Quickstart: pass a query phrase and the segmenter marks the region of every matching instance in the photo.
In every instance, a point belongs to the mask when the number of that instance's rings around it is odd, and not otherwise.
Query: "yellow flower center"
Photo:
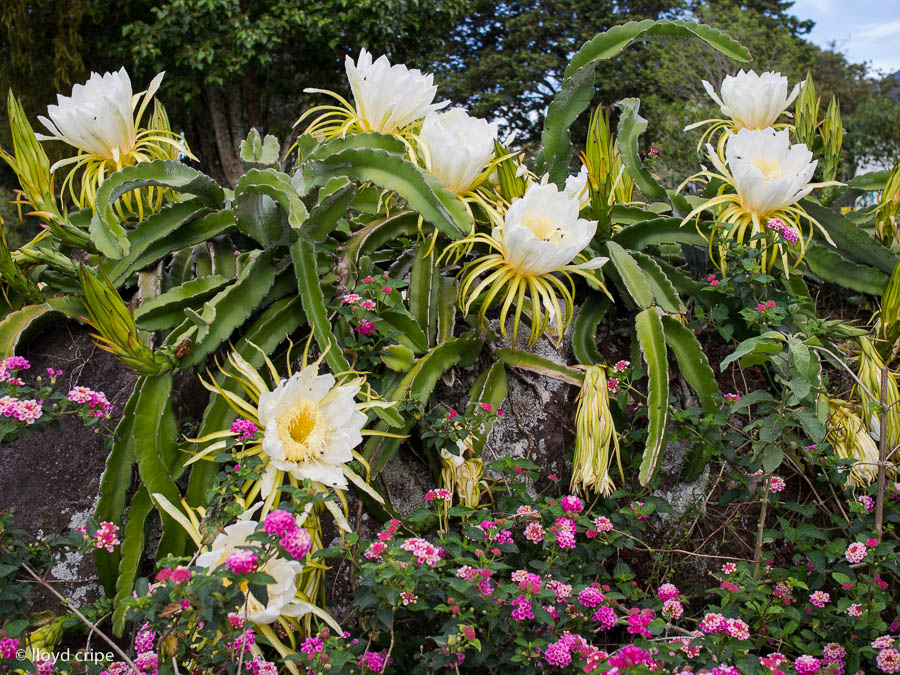
[[[552,243],[558,247],[562,238],[562,229],[551,219],[544,217],[524,216],[522,224],[532,232],[538,239]]]
[[[782,166],[776,161],[768,160],[764,158],[758,158],[753,161],[753,165],[760,170],[767,182],[782,177]]]
[[[295,402],[293,406],[282,413],[276,421],[278,436],[281,441],[286,458],[291,462],[302,463],[317,459],[324,454],[326,448],[329,429],[327,422],[318,403],[310,399],[302,397]]]

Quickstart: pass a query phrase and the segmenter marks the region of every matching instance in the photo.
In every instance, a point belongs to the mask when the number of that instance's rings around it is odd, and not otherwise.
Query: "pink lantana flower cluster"
[[[311,536],[307,530],[297,525],[295,518],[292,514],[281,509],[276,509],[266,516],[263,526],[266,533],[272,536],[280,536],[279,545],[286,550],[291,557],[297,560],[303,560],[312,548]]]
[[[69,391],[67,395],[67,399],[72,402],[86,405],[94,417],[108,417],[113,409],[106,396],[103,392],[93,390],[87,387],[81,386],[76,386]]]

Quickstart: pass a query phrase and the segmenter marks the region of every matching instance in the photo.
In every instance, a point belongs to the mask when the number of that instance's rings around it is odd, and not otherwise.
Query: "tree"
[[[557,90],[569,58],[588,40],[598,33],[625,21],[669,16],[680,6],[680,0],[642,0],[626,3],[609,0],[477,0],[452,32],[446,54],[436,65],[442,90],[446,96],[467,107],[477,116],[500,119],[507,130],[517,130],[520,144],[535,140],[540,134],[539,119]],[[641,61],[632,49],[610,61],[597,64],[598,100],[609,102],[639,93]]]
[[[305,87],[331,87],[346,95],[343,59],[348,53],[355,57],[361,47],[415,64],[438,45],[463,8],[462,0],[423,2],[407,0],[319,0],[313,3],[299,3],[293,0],[173,0],[147,6],[146,18],[124,23],[122,46],[138,72],[146,79],[162,69],[168,72],[161,91],[172,119],[180,121],[195,153],[209,172],[234,184],[242,169],[237,149],[251,128],[280,136],[283,156],[297,134],[291,128],[309,98],[302,93]]]

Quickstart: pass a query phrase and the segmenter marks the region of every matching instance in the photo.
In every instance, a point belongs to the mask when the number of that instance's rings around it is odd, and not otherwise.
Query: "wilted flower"
[[[598,494],[609,495],[616,489],[610,475],[609,468],[611,463],[610,446],[614,449],[616,458],[620,465],[618,440],[609,404],[609,389],[606,381],[605,368],[601,366],[587,366],[585,370],[584,381],[577,397],[575,450],[570,488],[575,491],[585,494],[592,491]]]
[[[266,586],[268,601],[264,604],[248,591],[247,607],[247,618],[251,623],[266,624],[274,622],[281,615],[294,617],[304,615],[308,610],[307,603],[298,601],[297,596],[296,578],[303,568],[300,562],[293,560],[289,561],[276,556],[268,559],[259,571],[273,577],[274,581]],[[198,556],[196,564],[201,567],[213,570],[227,564],[231,560],[231,567],[237,566],[241,573],[251,569],[255,563],[255,553],[251,559],[252,552],[247,547],[252,544],[247,540],[256,530],[259,523],[249,520],[244,520],[225,527],[223,532],[216,537],[208,551]],[[247,558],[246,562],[233,555],[242,550],[242,556]]]

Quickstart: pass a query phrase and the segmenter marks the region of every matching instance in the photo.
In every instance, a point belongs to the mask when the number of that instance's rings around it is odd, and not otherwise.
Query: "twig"
[[[96,625],[86,618],[82,613],[60,594],[49,584],[44,581],[31,567],[23,563],[22,568],[34,579],[43,586],[84,623],[88,627],[110,646],[132,670],[137,671],[137,668],[130,658],[123,652],[119,646],[104,633],[98,629]]]
[[[756,546],[754,554],[754,569],[753,574],[754,580],[758,579],[759,573],[759,568],[761,560],[765,526],[768,506],[768,500],[770,489],[770,481],[767,475],[765,482],[765,487],[760,517],[758,526]]]
[[[677,553],[685,555],[707,558],[727,560],[750,561],[749,559],[730,556],[723,556],[704,554],[678,549],[653,549],[641,540],[625,532],[613,529],[612,531],[627,537],[640,544],[648,553]]]

